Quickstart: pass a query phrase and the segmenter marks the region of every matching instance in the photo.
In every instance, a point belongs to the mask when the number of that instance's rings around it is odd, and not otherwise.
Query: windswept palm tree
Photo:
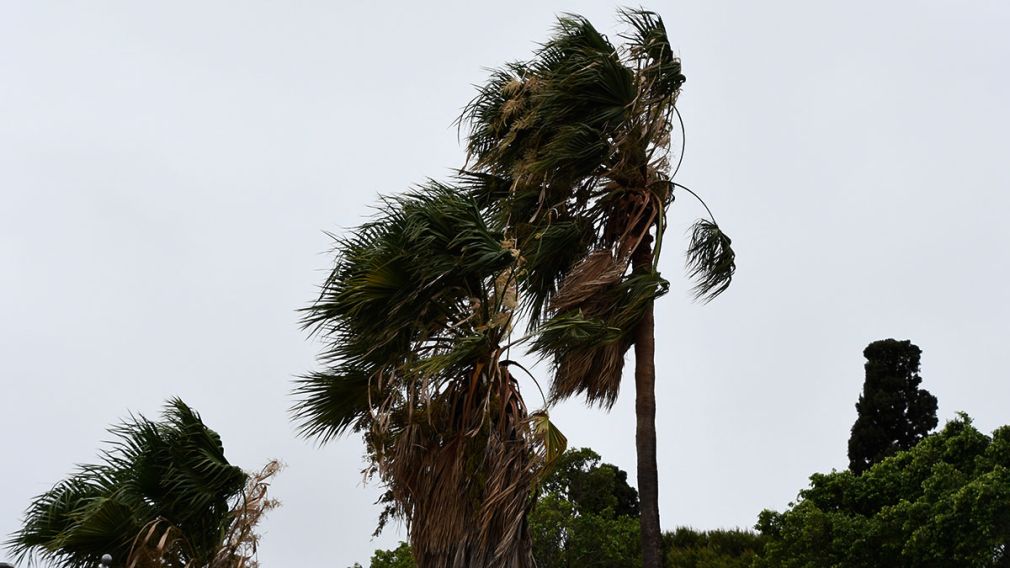
[[[636,436],[644,566],[650,568],[661,565],[656,456],[654,336],[653,301],[669,287],[657,270],[668,208],[678,190],[695,194],[672,179],[676,173],[668,158],[675,125],[682,125],[675,103],[685,78],[672,49],[661,17],[651,12],[627,9],[620,14],[629,29],[618,48],[581,16],[561,16],[554,33],[530,61],[512,63],[494,72],[459,120],[468,127],[468,166],[460,176],[469,193],[504,226],[506,237],[513,240],[524,270],[519,280],[522,303],[535,333],[534,350],[554,361],[553,400],[583,394],[588,401],[610,408],[618,395],[625,353],[634,345],[637,428]],[[695,224],[688,253],[689,272],[697,279],[696,296],[706,302],[726,290],[736,269],[730,240],[710,217]]]
[[[263,514],[277,504],[266,497],[267,482],[280,466],[272,461],[263,471],[250,476],[227,461],[219,435],[204,425],[199,415],[178,398],[167,403],[161,422],[155,422],[138,416],[110,430],[116,439],[110,450],[102,452],[102,464],[82,466],[78,472],[37,497],[27,511],[22,529],[12,535],[7,544],[21,562],[28,558],[67,568],[94,568],[105,553],[113,556],[115,566],[134,568],[254,568],[257,537],[253,529]]]
[[[305,311],[305,325],[324,338],[323,370],[301,378],[296,389],[295,412],[304,435],[326,441],[349,430],[364,433],[370,473],[378,476],[386,491],[379,530],[390,516],[406,521],[415,558],[420,568],[532,567],[531,541],[525,518],[533,503],[533,491],[549,462],[564,450],[564,439],[542,413],[529,414],[511,370],[515,364],[507,360],[518,270],[516,252],[499,227],[487,225],[478,207],[458,189],[432,182],[407,195],[384,200],[377,218],[336,240],[337,261],[316,302]]]

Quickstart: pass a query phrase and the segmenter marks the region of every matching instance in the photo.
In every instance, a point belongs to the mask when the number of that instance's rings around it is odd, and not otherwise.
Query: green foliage
[[[696,298],[707,302],[724,292],[729,286],[735,273],[735,253],[731,247],[732,241],[715,223],[703,219],[696,222],[693,227],[691,240],[687,253],[687,263],[690,276],[697,281],[693,291]]]
[[[851,471],[860,473],[897,451],[909,449],[937,425],[937,399],[926,390],[918,388],[922,381],[919,372],[921,350],[909,341],[889,339],[870,343],[863,352],[866,359],[864,389],[856,405],[858,417],[852,428],[848,449]]]
[[[405,542],[401,542],[397,548],[390,550],[377,550],[372,557],[370,563],[369,568],[414,568],[415,564],[409,544]]]
[[[616,516],[638,517],[639,512],[637,491],[627,483],[627,473],[611,464],[601,463],[601,457],[590,448],[577,448],[566,451],[558,461],[553,472],[542,485],[543,495],[555,495],[560,499],[571,504],[574,513],[585,515],[603,515],[611,513]]]
[[[757,527],[768,539],[761,566],[788,568],[827,567],[856,568],[884,566],[895,567],[993,567],[1010,565],[1010,439],[1010,427],[999,428],[989,437],[977,431],[963,414],[938,433],[926,437],[910,450],[898,452],[858,475],[848,471],[812,475],[810,488],[801,491],[799,502],[783,513],[762,511]]]
[[[405,374],[442,380],[459,375],[480,353],[489,351],[503,329],[486,325],[495,310],[486,300],[492,297],[494,277],[514,261],[510,251],[502,246],[502,232],[488,227],[474,202],[448,186],[432,182],[410,194],[385,200],[377,218],[336,241],[337,261],[316,302],[305,310],[304,325],[327,339],[326,349],[320,358],[329,368],[300,379],[295,394],[299,401],[295,408],[304,435],[328,440],[350,427],[363,428],[369,416],[369,389],[377,374],[384,373],[390,390],[404,387],[396,381]]]
[[[36,498],[27,511],[22,529],[14,534],[7,543],[20,561],[33,556],[49,563],[71,568],[93,568],[106,552],[121,561],[130,557],[131,550],[154,545],[143,538],[144,533],[173,535],[172,540],[180,542],[163,561],[165,567],[207,566],[218,551],[231,520],[231,503],[240,497],[248,476],[226,460],[219,435],[204,425],[198,414],[179,399],[173,399],[167,404],[161,421],[155,422],[139,416],[111,429],[114,439],[111,449],[103,452],[101,464],[81,466],[79,471]]]
[[[689,528],[681,527],[672,532],[665,533],[663,538],[665,565],[670,568],[749,568],[763,548],[763,536],[749,531],[737,530],[696,531]]]
[[[568,450],[558,461],[553,473],[542,485],[542,494],[529,517],[537,568],[549,568],[573,566],[606,567],[630,567],[641,566],[639,546],[638,500],[637,491],[627,484],[627,473],[610,464],[601,463],[600,456],[588,448]]]

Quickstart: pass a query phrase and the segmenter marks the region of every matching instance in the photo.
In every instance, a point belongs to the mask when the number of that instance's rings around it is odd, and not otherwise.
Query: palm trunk
[[[637,475],[640,500],[640,528],[643,568],[661,568],[663,564],[658,499],[658,477],[655,417],[656,410],[655,389],[655,364],[654,309],[651,301],[634,332],[635,360],[636,410],[637,425],[636,429]],[[633,257],[633,270],[638,273],[652,271],[652,257],[651,240],[647,237],[639,246]]]

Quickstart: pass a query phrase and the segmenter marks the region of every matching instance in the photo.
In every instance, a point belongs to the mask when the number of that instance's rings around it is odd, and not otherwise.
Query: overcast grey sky
[[[28,501],[81,463],[94,461],[107,427],[132,411],[154,416],[168,397],[179,395],[222,435],[230,460],[249,469],[277,457],[289,464],[273,486],[284,505],[267,519],[260,557],[265,566],[347,566],[404,537],[394,529],[372,541],[378,487],[361,485],[362,442],[354,436],[320,448],[296,437],[287,412],[292,376],[312,369],[318,345],[298,329],[296,309],[309,303],[330,262],[324,230],[339,231],[363,221],[378,193],[398,192],[427,177],[443,177],[463,160],[452,122],[490,66],[528,56],[560,11],[578,11],[616,39],[615,5],[607,2],[424,3],[276,2],[0,2],[0,360],[0,534],[13,532]],[[846,467],[846,443],[863,377],[861,349],[875,338],[909,338],[923,349],[923,385],[938,397],[941,422],[964,410],[986,431],[1010,422],[1010,386],[1003,367],[1009,341],[1010,133],[1010,4],[1003,2],[651,2],[663,15],[688,77],[680,105],[688,130],[687,154],[678,180],[703,193],[737,246],[738,276],[729,292],[708,306],[690,303],[682,266],[682,231],[669,231],[664,271],[674,286],[657,308],[661,515],[665,528],[751,526],[762,507],[783,508],[814,472]],[[623,469],[634,472],[633,391],[629,387],[609,415],[571,401],[554,414],[573,446],[589,445]],[[702,213],[687,199],[677,201],[671,215],[680,230]]]

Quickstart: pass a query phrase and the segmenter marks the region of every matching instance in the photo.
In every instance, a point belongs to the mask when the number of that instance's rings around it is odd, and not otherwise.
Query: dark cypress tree
[[[937,425],[937,399],[926,390],[918,388],[922,380],[919,374],[921,349],[907,340],[886,339],[871,343],[864,349],[865,365],[865,381],[862,393],[856,405],[858,417],[852,428],[848,446],[849,468],[855,473],[859,474],[888,456],[900,450],[908,450]]]

